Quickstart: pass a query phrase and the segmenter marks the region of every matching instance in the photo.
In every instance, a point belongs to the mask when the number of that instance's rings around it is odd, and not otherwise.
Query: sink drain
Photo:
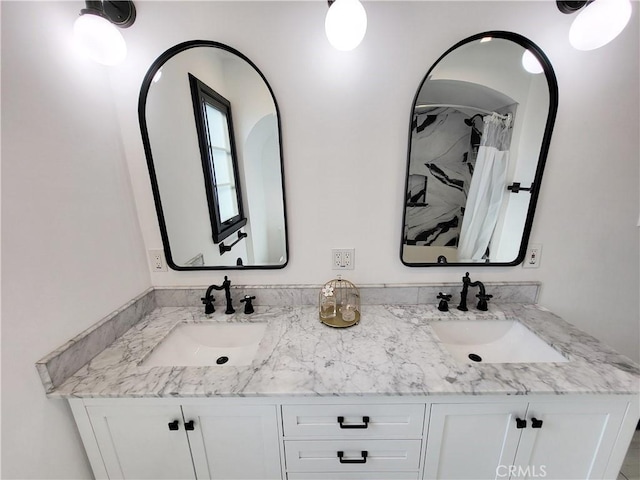
[[[482,357],[476,354],[472,353],[468,355],[468,357],[469,359],[475,362],[482,362]]]
[[[230,359],[226,356],[220,356],[216,361],[217,364],[220,365],[227,363],[229,360]]]

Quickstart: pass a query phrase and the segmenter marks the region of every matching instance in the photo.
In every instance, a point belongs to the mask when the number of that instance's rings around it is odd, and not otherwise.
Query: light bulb
[[[600,48],[615,39],[624,29],[629,21],[632,12],[632,8],[630,0],[596,0],[583,9],[574,20],[570,28],[569,35],[569,39],[572,46],[577,49],[585,51]]]
[[[84,13],[78,17],[74,23],[74,36],[76,43],[84,53],[86,55],[93,60],[104,65],[112,66],[120,63],[125,59],[127,51],[126,42],[117,27],[108,20],[102,16],[90,13]]]
[[[530,50],[525,50],[522,56],[522,64],[524,69],[528,72],[534,74],[538,74],[543,72],[543,68],[537,58],[532,54]]]
[[[352,50],[358,46],[365,36],[367,25],[367,17],[366,12],[359,0],[335,0],[328,10],[325,21],[325,30],[328,40],[334,48],[344,51]]]

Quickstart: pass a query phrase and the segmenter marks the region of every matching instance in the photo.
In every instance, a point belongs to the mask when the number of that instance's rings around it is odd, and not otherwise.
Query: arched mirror
[[[557,108],[557,82],[550,62],[541,50],[527,38],[511,32],[491,31],[472,36],[453,46],[431,67],[417,90],[411,112],[401,251],[401,261],[408,266],[460,265],[497,266],[517,265],[524,259]]]
[[[288,248],[279,111],[273,93],[264,76],[249,59],[231,47],[213,41],[190,41],[175,46],[164,53],[152,64],[143,81],[138,105],[141,130],[167,263],[175,270],[266,268],[283,268],[288,260]]]

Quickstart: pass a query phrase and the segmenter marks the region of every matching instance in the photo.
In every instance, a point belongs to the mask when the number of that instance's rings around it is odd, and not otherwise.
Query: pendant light
[[[569,41],[574,48],[585,51],[597,49],[607,44],[616,38],[624,29],[630,20],[632,9],[630,0],[603,0],[565,1],[557,0],[557,5],[561,12],[569,14],[581,10],[571,25],[569,33]]]
[[[347,51],[355,49],[361,42],[365,35],[367,27],[367,17],[365,9],[359,0],[328,0],[329,8],[325,20],[325,31],[330,44],[335,48],[342,51]]]
[[[93,60],[103,65],[112,66],[119,64],[125,59],[127,51],[126,43],[122,35],[117,27],[126,28],[134,24],[136,12],[132,1],[95,1],[87,0],[85,9],[81,10],[80,15],[75,21],[73,27],[75,42],[83,53]]]

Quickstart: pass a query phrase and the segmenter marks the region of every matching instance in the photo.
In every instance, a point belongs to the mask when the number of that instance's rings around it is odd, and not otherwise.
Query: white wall
[[[414,93],[430,65],[455,42],[481,31],[495,29],[513,30],[530,38],[549,55],[560,84],[560,105],[531,241],[544,244],[540,269],[504,268],[475,268],[471,276],[486,281],[542,280],[541,303],[631,357],[638,359],[640,270],[638,217],[639,193],[639,42],[637,1],[632,23],[614,43],[595,52],[576,52],[566,43],[571,17],[558,13],[554,2],[365,2],[370,26],[363,44],[352,53],[339,52],[329,47],[322,29],[327,2],[137,2],[138,19],[125,33],[130,55],[124,65],[109,70],[112,92],[103,69],[73,57],[66,43],[72,20],[84,2],[41,3],[2,4],[3,234],[3,477],[81,478],[88,470],[67,411],[59,401],[46,400],[32,363],[150,284],[119,142],[123,143],[145,248],[160,248],[161,243],[138,126],[137,104],[140,82],[154,58],[177,42],[200,38],[227,43],[252,59],[270,81],[281,110],[291,260],[285,270],[229,272],[234,284],[321,283],[336,275],[330,268],[331,247],[355,247],[356,268],[347,278],[359,284],[458,281],[465,272],[462,268],[411,268],[401,265],[399,253],[409,117]],[[153,285],[204,285],[220,281],[225,272],[169,272],[150,274]],[[111,106],[115,99],[117,122]]]
[[[81,2],[50,3],[2,2],[2,321],[2,478],[56,478],[60,479],[89,478],[91,474],[66,402],[47,399],[34,365],[36,361],[150,286],[146,257],[136,215],[130,180],[118,131],[112,91],[105,68],[78,57],[70,49],[69,35],[73,20],[82,6]]]

